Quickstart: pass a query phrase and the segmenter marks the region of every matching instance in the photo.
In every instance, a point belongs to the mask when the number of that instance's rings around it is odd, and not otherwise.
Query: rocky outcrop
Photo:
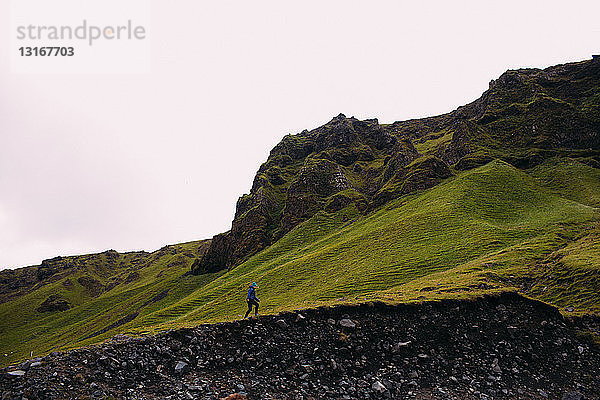
[[[436,185],[444,179],[453,175],[448,165],[438,158],[432,155],[419,158],[408,165],[403,166],[399,168],[394,168],[388,165],[388,168],[384,174],[383,178],[389,177],[383,184],[380,190],[373,199],[374,206],[380,206],[391,200],[401,195],[427,189]]]
[[[211,247],[202,259],[197,260],[192,267],[192,271],[197,274],[233,267],[280,238],[286,233],[321,210],[332,212],[353,204],[361,211],[368,210],[369,199],[380,189],[379,179],[385,159],[393,159],[392,163],[399,168],[411,162],[420,156],[409,139],[397,136],[387,125],[380,125],[376,119],[362,121],[340,114],[325,125],[311,131],[304,131],[296,135],[288,135],[272,150],[268,159],[260,168],[253,182],[251,191],[238,200],[231,230],[214,237]]]
[[[510,162],[512,158],[517,160],[527,158],[527,153],[533,149],[546,150],[545,155],[569,154],[578,155],[577,150],[592,150],[597,156],[600,144],[600,65],[590,60],[539,69],[528,69],[510,70],[490,82],[489,89],[478,99],[447,114],[428,118],[393,123],[394,131],[404,132],[415,142],[434,140],[447,133],[453,139],[436,147],[434,153],[451,166],[474,153],[485,153],[494,158],[500,158]],[[533,165],[531,161],[520,164],[525,167]],[[469,162],[462,162],[464,168]]]
[[[40,304],[40,306],[35,310],[41,313],[59,311],[65,311],[72,307],[71,306],[70,302],[65,298],[59,295],[54,294],[50,296]]]
[[[489,135],[476,135],[472,140],[476,145],[499,149],[503,147],[524,149],[529,148],[552,149],[597,149],[600,145],[600,65],[589,61],[585,61],[550,67],[543,70],[537,69],[523,69],[507,71],[496,80],[492,81],[488,90],[476,101],[458,109],[453,113],[454,117],[472,121],[479,127],[484,128]]]
[[[211,243],[202,257],[195,260],[190,268],[198,274],[215,272],[223,269],[222,265],[226,265],[230,251],[229,247],[230,239],[230,231],[222,234],[217,235],[212,238]]]
[[[59,256],[54,258],[50,259],[43,260],[41,264],[37,269],[37,277],[39,281],[46,279],[62,271],[67,269],[74,268],[76,264],[71,260],[64,257]]]
[[[253,319],[172,331],[155,336],[134,339],[121,336],[99,346],[58,353],[24,362],[0,371],[0,390],[3,399],[106,398],[151,399],[218,399],[236,393],[249,399],[275,398],[280,399],[315,398],[352,399],[416,398],[441,399],[515,399],[598,399],[600,383],[600,348],[588,337],[599,332],[582,334],[553,307],[510,293],[497,296],[468,300],[450,300],[420,304],[392,305],[377,303],[309,309]],[[585,326],[598,326],[597,317],[595,324],[586,319]]]
[[[24,268],[0,270],[0,303],[6,302],[32,289],[38,282],[37,267],[22,267]]]
[[[324,208],[323,203],[329,197],[339,192],[352,187],[345,175],[340,165],[326,159],[308,159],[299,172],[297,177],[289,186],[280,224],[280,233],[286,233],[299,223],[309,218],[319,210]]]
[[[80,285],[84,287],[88,295],[92,297],[96,297],[104,291],[104,286],[101,282],[94,278],[88,275],[85,275],[78,278],[77,281]]]

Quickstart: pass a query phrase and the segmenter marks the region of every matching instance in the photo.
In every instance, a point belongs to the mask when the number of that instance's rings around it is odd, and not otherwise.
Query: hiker
[[[252,309],[253,305],[255,308],[255,316],[259,315],[258,314],[258,309],[260,300],[256,297],[255,290],[259,286],[255,283],[257,282],[252,282],[249,287],[247,298],[248,309],[244,317],[245,318],[247,318]]]

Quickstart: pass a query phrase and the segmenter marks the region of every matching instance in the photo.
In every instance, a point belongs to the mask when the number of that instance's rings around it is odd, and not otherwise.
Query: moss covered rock
[[[41,313],[60,311],[65,311],[71,308],[71,305],[67,299],[57,294],[53,294],[46,299],[36,310]]]

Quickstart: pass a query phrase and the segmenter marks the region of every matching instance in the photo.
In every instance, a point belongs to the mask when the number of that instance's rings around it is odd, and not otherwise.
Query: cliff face
[[[243,196],[237,202],[235,217],[230,231],[214,237],[211,246],[203,258],[194,263],[192,268],[195,273],[211,272],[234,266],[256,252],[271,244],[301,222],[309,218],[319,210],[336,211],[351,204],[364,211],[387,180],[393,179],[397,173],[421,156],[409,139],[394,134],[389,126],[380,125],[377,120],[360,121],[340,114],[322,127],[295,135],[288,135],[272,150],[267,161],[261,166],[254,180],[250,193]]]
[[[484,164],[495,158],[500,158],[520,168],[532,167],[548,157],[566,155],[579,158],[594,166],[600,165],[600,62],[597,59],[547,68],[510,70],[491,82],[489,88],[479,99],[448,114],[384,125],[373,119],[361,121],[341,114],[319,128],[287,136],[274,148],[255,176],[251,191],[238,200],[231,231],[215,236],[206,254],[194,262],[192,270],[195,275],[234,267],[252,255],[273,243],[297,225],[321,210],[333,212],[353,204],[362,212],[366,212],[404,194],[428,188],[453,175],[453,170],[467,170]]]
[[[478,166],[494,158],[502,158],[518,166],[526,167],[535,165],[548,156],[566,154],[571,155],[596,156],[600,143],[600,62],[598,59],[550,67],[543,70],[537,69],[510,70],[490,82],[489,89],[478,99],[450,113],[434,117],[393,123],[396,133],[407,135],[417,146],[445,136],[449,139],[439,143],[432,152],[450,165],[458,164],[459,169],[469,169],[474,166],[473,159]],[[564,150],[579,150],[574,153]]]

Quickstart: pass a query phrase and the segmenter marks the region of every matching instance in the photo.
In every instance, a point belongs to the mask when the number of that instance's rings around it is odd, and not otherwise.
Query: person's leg
[[[259,304],[256,300],[254,303],[255,307],[255,315],[258,315],[258,312]]]
[[[248,306],[248,309],[244,317],[245,318],[247,318],[252,309],[253,304],[252,301],[248,300],[247,302]]]

